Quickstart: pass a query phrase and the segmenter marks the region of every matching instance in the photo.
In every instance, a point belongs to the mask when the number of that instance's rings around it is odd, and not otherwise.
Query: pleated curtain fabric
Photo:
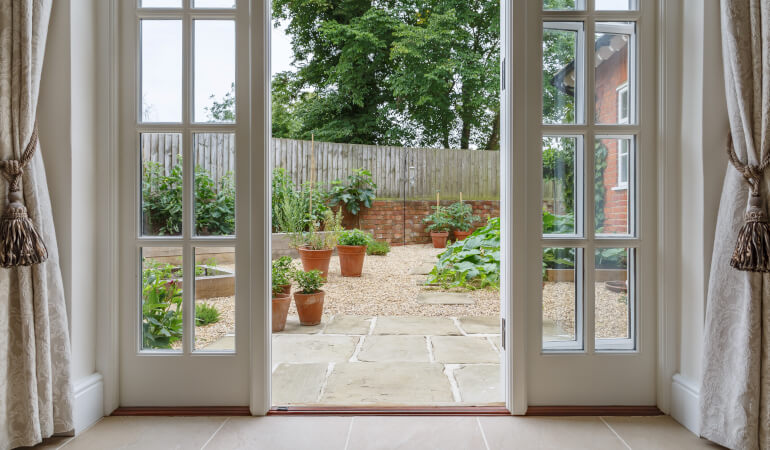
[[[748,184],[734,168],[728,166],[720,203],[706,308],[703,376],[700,394],[701,433],[703,437],[732,449],[770,449],[770,275],[738,271],[729,266],[749,196]],[[721,14],[724,69],[730,128],[736,152],[741,161],[756,165],[770,150],[770,17],[770,0],[721,0]],[[770,177],[765,173],[762,182],[763,206],[767,212]]]
[[[37,265],[0,270],[0,449],[34,445],[46,437],[73,430],[72,406],[73,398],[70,370],[70,344],[66,308],[50,201],[41,153],[38,149],[22,177],[22,192],[28,212],[49,250],[49,260]],[[52,0],[0,0],[0,160],[19,159],[34,129],[40,81]],[[3,205],[7,189],[6,180],[0,178]]]

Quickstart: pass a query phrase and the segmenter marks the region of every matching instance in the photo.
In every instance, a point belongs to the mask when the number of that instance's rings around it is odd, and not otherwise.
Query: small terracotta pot
[[[330,260],[332,255],[333,249],[316,250],[300,247],[302,248],[298,248],[304,271],[308,272],[312,270],[321,270],[323,279],[326,279],[328,275],[328,271]]]
[[[321,322],[325,292],[323,290],[310,294],[304,294],[300,291],[294,293],[294,298],[301,325],[310,326],[319,324]]]
[[[431,232],[430,234],[434,248],[445,248],[449,233],[447,232]]]
[[[360,277],[366,254],[366,246],[357,246],[337,245],[337,252],[339,257],[341,273],[343,277]]]
[[[285,294],[291,294],[291,288],[292,284],[290,282],[289,284],[281,285],[280,286],[282,289],[282,293]]]
[[[454,236],[456,240],[457,241],[461,241],[468,237],[471,233],[472,235],[473,230],[465,231],[455,230],[454,232]]]
[[[289,294],[279,293],[273,293],[272,298],[272,332],[281,332],[285,327],[288,312],[291,302],[291,297]]]

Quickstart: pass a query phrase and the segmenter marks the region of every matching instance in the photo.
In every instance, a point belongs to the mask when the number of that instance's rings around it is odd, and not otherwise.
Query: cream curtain
[[[733,449],[768,449],[770,445],[770,276],[757,273],[741,272],[730,267],[730,261],[749,195],[748,185],[734,168],[729,167],[723,188],[719,211],[706,310],[703,379],[700,393],[701,403],[701,435],[713,441]],[[736,152],[741,161],[756,165],[770,150],[770,23],[770,2],[766,0],[721,0],[721,9],[724,68],[730,128]],[[763,179],[762,191],[766,209],[770,192],[770,178],[766,172]]]
[[[47,245],[49,253],[48,261],[39,265],[0,270],[0,449],[34,444],[53,434],[72,430],[72,390],[70,376],[70,348],[66,309],[50,202],[41,153],[38,149],[22,177],[23,196],[30,216]],[[31,135],[34,126],[43,58],[52,0],[0,0],[0,160],[19,159]],[[6,181],[0,177],[1,204],[5,205]]]

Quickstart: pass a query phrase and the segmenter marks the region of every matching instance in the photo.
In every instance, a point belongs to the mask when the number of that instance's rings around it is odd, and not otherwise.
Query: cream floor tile
[[[516,450],[520,449],[535,450],[553,449],[566,450],[584,449],[589,450],[621,449],[627,450],[626,445],[597,417],[568,417],[564,418],[556,417],[480,417],[479,421],[486,437],[490,449],[505,449]]]
[[[364,416],[366,417],[354,417],[347,449],[354,450],[373,450],[377,449],[400,450],[422,449],[461,450],[482,450],[486,448],[476,417],[386,417]]]
[[[655,417],[603,417],[604,421],[634,450],[655,449],[679,449],[683,450],[696,449],[717,449],[724,448],[705,440],[699,438],[668,416],[657,416]]]
[[[33,449],[38,450],[55,450],[60,448],[74,438],[71,437],[53,437],[42,440],[43,442],[33,447],[19,447],[14,450],[23,450],[35,448]]]
[[[178,449],[182,450],[193,449],[200,449],[225,421],[227,417],[107,417],[63,447],[67,450],[122,449],[137,449],[146,450],[161,449],[165,450]]]
[[[234,417],[230,419],[206,446],[204,450],[232,450],[245,449],[256,450],[263,449],[278,450],[282,449],[301,450],[307,449],[318,450],[324,450],[329,449],[340,450],[344,449],[351,422],[351,417],[315,416],[269,416],[267,417]]]

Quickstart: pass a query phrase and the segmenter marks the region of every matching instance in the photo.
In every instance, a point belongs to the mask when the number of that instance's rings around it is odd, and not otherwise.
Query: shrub
[[[329,200],[331,207],[340,204],[344,204],[347,210],[353,215],[357,215],[360,210],[362,205],[369,208],[376,197],[375,192],[377,186],[373,181],[372,176],[370,171],[363,169],[356,169],[353,174],[348,177],[347,184],[340,180],[333,181],[329,195]]]
[[[428,282],[433,283],[439,283],[446,287],[460,287],[470,289],[486,288],[487,287],[498,288],[500,281],[500,218],[490,218],[486,226],[477,229],[465,240],[456,242],[450,245],[445,252],[439,255],[439,260],[429,275]]]
[[[307,272],[301,271],[295,271],[293,278],[297,283],[303,294],[310,294],[320,292],[320,287],[324,284],[324,280],[322,276],[322,272],[318,270],[312,270]]]
[[[182,290],[177,281],[172,281],[175,266],[169,265],[161,265],[156,263],[146,265],[142,273],[142,306],[143,348],[158,349],[168,349],[182,337],[182,325],[183,321],[182,314]]]
[[[480,217],[476,215],[473,215],[472,205],[461,202],[455,202],[447,208],[447,214],[449,215],[451,224],[453,229],[461,231],[468,231],[474,223],[479,221]]]
[[[452,221],[451,217],[448,213],[446,208],[442,208],[439,206],[434,206],[431,208],[435,211],[423,219],[423,223],[429,223],[429,225],[424,229],[429,232],[448,232],[452,227]]]
[[[370,234],[358,229],[351,230],[346,230],[341,232],[338,239],[338,245],[355,246],[367,246],[373,240]]]
[[[283,256],[271,262],[272,282],[272,293],[278,293],[282,291],[282,286],[290,284],[292,275],[292,259],[287,256]]]
[[[381,255],[383,256],[388,254],[390,250],[390,244],[386,241],[377,241],[373,240],[367,244],[367,255]]]
[[[220,314],[218,310],[213,306],[206,303],[200,303],[196,304],[195,311],[195,318],[196,326],[203,326],[211,324],[216,323],[220,320]]]

